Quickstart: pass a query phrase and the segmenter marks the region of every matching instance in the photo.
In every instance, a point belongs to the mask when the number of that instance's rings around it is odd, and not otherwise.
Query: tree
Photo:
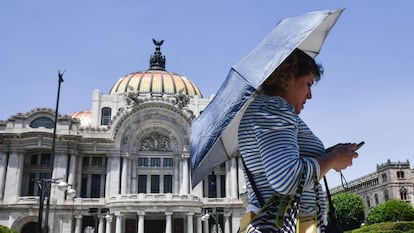
[[[367,220],[368,224],[370,224],[391,221],[389,222],[404,221],[410,221],[414,220],[414,208],[408,203],[396,200],[391,200],[375,207],[369,211]]]
[[[343,230],[350,230],[354,229],[359,228],[364,221],[364,208],[363,201],[358,195],[351,193],[341,193],[339,194],[333,195],[332,199],[336,212],[337,216],[340,220]]]

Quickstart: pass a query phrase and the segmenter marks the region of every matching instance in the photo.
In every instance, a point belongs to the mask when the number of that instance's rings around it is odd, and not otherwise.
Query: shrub
[[[19,233],[17,231],[13,230],[2,225],[0,225],[0,233]]]
[[[368,214],[367,222],[370,224],[384,222],[410,221],[414,220],[414,208],[408,203],[395,200],[391,200],[386,202],[385,203],[373,208]]]

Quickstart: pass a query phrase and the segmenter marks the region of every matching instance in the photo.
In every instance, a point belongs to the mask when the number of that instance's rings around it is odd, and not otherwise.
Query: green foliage
[[[384,222],[410,221],[414,220],[414,208],[409,204],[405,202],[394,200],[390,200],[370,210],[368,214],[367,223],[370,224]]]
[[[351,193],[341,193],[333,196],[332,199],[337,215],[340,220],[343,230],[349,230],[359,228],[364,221],[364,208],[363,201],[358,195]]]
[[[373,224],[364,226],[358,229],[351,231],[348,232],[351,233],[401,233],[414,233],[414,221],[410,221],[412,222],[386,222]]]
[[[0,233],[19,233],[17,231],[10,229],[4,226],[0,225]]]

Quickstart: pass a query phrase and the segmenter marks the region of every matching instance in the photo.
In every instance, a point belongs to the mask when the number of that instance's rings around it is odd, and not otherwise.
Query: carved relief
[[[172,150],[170,140],[171,139],[167,136],[163,135],[158,132],[154,132],[144,137],[141,141],[139,150],[144,151],[158,151],[171,152]]]
[[[190,100],[189,96],[186,95],[182,93],[183,89],[181,89],[179,93],[180,94],[175,95],[175,97],[176,103],[175,103],[181,110],[184,107],[188,106],[188,104]]]

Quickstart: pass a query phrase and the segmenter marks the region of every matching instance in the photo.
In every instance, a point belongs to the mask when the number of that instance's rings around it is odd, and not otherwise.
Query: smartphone
[[[356,151],[366,143],[363,141],[361,142],[356,145],[356,149],[353,151]]]

